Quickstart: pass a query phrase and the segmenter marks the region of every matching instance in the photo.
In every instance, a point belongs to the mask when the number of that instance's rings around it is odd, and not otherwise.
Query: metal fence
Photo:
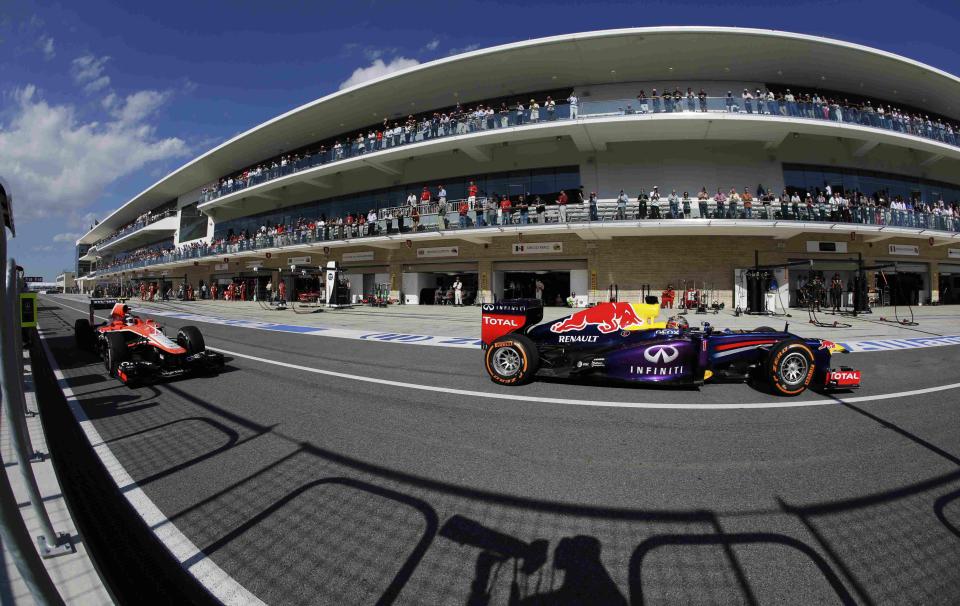
[[[0,213],[4,221],[0,225],[0,275],[5,276],[0,282],[0,300],[3,312],[0,321],[0,389],[4,418],[16,458],[16,468],[28,493],[29,507],[41,526],[42,534],[36,538],[36,545],[31,539],[6,473],[0,473],[0,535],[5,549],[9,550],[19,573],[37,604],[63,604],[62,598],[51,580],[41,559],[74,552],[69,535],[56,533],[46,510],[30,465],[37,455],[33,450],[26,423],[26,401],[23,382],[23,349],[20,324],[21,315],[19,295],[24,286],[18,276],[14,259],[7,260],[7,228],[13,233],[12,202],[6,186],[0,181]]]
[[[657,200],[628,200],[623,203],[610,199],[597,200],[595,204],[537,205],[532,199],[525,211],[514,203],[506,209],[481,196],[473,202],[458,199],[448,201],[442,214],[438,202],[378,209],[375,221],[344,223],[306,222],[299,227],[289,225],[283,233],[264,232],[185,247],[172,252],[158,253],[151,257],[99,268],[84,278],[159,265],[253,251],[428,231],[460,231],[512,225],[583,224],[593,223],[630,225],[639,221],[668,220],[679,221],[701,219],[751,221],[787,221],[809,223],[841,223],[898,227],[955,233],[960,232],[960,219],[944,214],[870,206],[840,206],[827,204],[783,203],[778,200],[767,202],[755,200],[747,207],[743,201],[718,201],[712,197],[704,200],[678,198],[671,202],[668,194]]]

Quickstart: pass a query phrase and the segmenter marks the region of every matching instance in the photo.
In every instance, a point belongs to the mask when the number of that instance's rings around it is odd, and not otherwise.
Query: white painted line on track
[[[900,398],[937,392],[960,388],[960,383],[900,392],[847,398],[749,403],[729,403],[711,404],[677,403],[620,402],[534,396],[512,393],[499,393],[440,387],[378,378],[374,378],[277,361],[210,346],[209,349],[232,356],[291,369],[356,381],[418,390],[473,397],[502,400],[569,405],[604,407],[652,409],[711,410],[785,408],[836,405],[843,403],[857,403]]]
[[[112,452],[88,417],[61,370],[48,344],[45,336],[41,335],[41,342],[49,362],[70,409],[103,465],[135,511],[153,531],[155,535],[188,572],[194,577],[216,598],[226,605],[261,605],[265,604],[217,565],[182,533],[137,484]],[[188,568],[185,562],[195,560]]]
[[[311,373],[365,382],[424,391],[454,394],[489,399],[599,407],[680,410],[711,410],[766,409],[804,407],[835,405],[842,403],[859,403],[915,396],[960,388],[960,383],[956,383],[933,387],[900,392],[843,398],[824,398],[816,400],[792,400],[751,403],[717,403],[713,404],[681,403],[626,402],[573,399],[465,390],[374,378],[282,362],[214,347],[208,348],[232,356]],[[86,313],[90,312],[59,303],[65,307]],[[101,320],[106,317],[97,315]]]

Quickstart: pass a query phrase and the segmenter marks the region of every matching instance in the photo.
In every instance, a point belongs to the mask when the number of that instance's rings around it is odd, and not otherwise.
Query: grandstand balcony
[[[163,212],[152,215],[146,220],[140,223],[136,223],[120,230],[95,244],[91,251],[95,250],[98,256],[102,256],[104,253],[128,250],[146,242],[157,240],[161,236],[168,235],[172,236],[178,230],[177,210],[168,210]]]
[[[694,141],[754,141],[773,153],[787,138],[842,139],[854,158],[868,158],[878,148],[897,147],[915,154],[915,171],[936,178],[957,160],[956,133],[936,127],[939,118],[954,124],[960,117],[960,79],[940,70],[894,54],[836,40],[768,30],[716,27],[657,27],[602,31],[537,39],[483,49],[409,68],[332,94],[263,123],[187,163],[124,204],[80,240],[87,244],[173,198],[181,207],[198,201],[213,216],[256,212],[265,205],[295,203],[297,196],[288,196],[291,186],[310,189],[318,197],[341,192],[337,174],[378,175],[401,182],[409,160],[457,151],[479,165],[486,163],[497,147],[559,138],[573,141],[579,154],[592,154],[621,142]],[[489,98],[521,98],[529,91],[574,90],[580,99],[580,117],[571,120],[561,97],[553,121],[542,106],[540,123],[452,135],[329,162],[235,191],[203,197],[201,189],[258,163],[388,121],[463,104],[466,109]],[[739,90],[753,87],[802,91],[830,90],[832,96],[868,99],[913,113],[930,112],[935,126],[902,128],[877,114],[835,120],[828,109],[823,116],[773,115],[750,113],[739,102]],[[709,98],[707,111],[638,114],[637,90],[703,87],[712,94],[731,88],[739,109],[730,112],[725,98]],[[542,94],[531,94],[542,104]]]

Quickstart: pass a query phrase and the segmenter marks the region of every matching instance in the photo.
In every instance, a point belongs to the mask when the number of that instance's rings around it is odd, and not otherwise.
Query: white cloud
[[[419,60],[402,57],[397,57],[386,63],[381,59],[374,60],[369,66],[356,69],[349,78],[341,83],[339,88],[344,89],[385,75],[394,72],[418,65],[420,64]]]
[[[54,40],[51,36],[45,35],[41,35],[37,41],[37,45],[43,54],[46,61],[54,59],[56,55]]]
[[[29,85],[14,92],[15,105],[9,123],[0,125],[0,171],[10,182],[18,198],[18,218],[65,217],[74,228],[87,228],[92,217],[80,217],[81,211],[96,201],[110,183],[151,163],[184,156],[188,153],[187,145],[179,138],[157,138],[152,125],[145,120],[167,93],[144,91],[128,96],[121,106],[113,110],[113,117],[104,122],[80,120],[73,105],[52,105],[41,98],[35,86]]]
[[[127,96],[122,106],[117,107],[111,112],[114,117],[123,124],[133,125],[143,120],[155,111],[168,100],[170,93],[151,90],[143,90]],[[111,100],[111,106],[115,105],[116,99]],[[115,95],[111,93],[107,98]]]
[[[97,57],[91,54],[87,54],[74,59],[71,64],[71,73],[76,83],[82,86],[85,91],[89,94],[106,88],[111,82],[110,77],[104,74],[105,65],[110,58],[109,56]]]
[[[66,232],[64,233],[59,233],[53,236],[53,242],[67,242],[72,243],[79,239],[83,234],[81,233]]]
[[[452,48],[447,52],[448,56],[460,54],[476,50],[481,47],[479,43],[470,44],[459,48]]]
[[[429,51],[433,51],[437,49],[440,43],[439,39],[433,39],[427,43],[424,48]]]

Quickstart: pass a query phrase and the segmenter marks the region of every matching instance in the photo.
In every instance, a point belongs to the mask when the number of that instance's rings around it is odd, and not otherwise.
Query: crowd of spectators
[[[813,92],[799,92],[795,94],[791,90],[745,89],[738,93],[728,89],[723,97],[709,96],[702,87],[696,94],[690,86],[683,92],[677,87],[672,91],[652,89],[649,97],[643,89],[636,97],[636,108],[631,104],[617,108],[619,112],[631,114],[722,111],[728,112],[826,120],[869,126],[925,137],[954,145],[960,145],[960,125],[916,111],[909,111],[871,100],[855,100]]]
[[[632,196],[621,190],[615,199],[600,200],[595,192],[586,193],[582,187],[545,196],[525,194],[513,196],[481,193],[471,181],[468,199],[448,200],[442,184],[432,193],[426,186],[419,195],[411,192],[403,206],[348,213],[341,216],[300,217],[289,223],[262,224],[257,230],[230,230],[208,241],[197,241],[178,246],[148,246],[118,255],[97,269],[103,270],[260,249],[370,236],[431,230],[462,229],[499,225],[631,220],[756,219],[839,222],[884,225],[960,232],[960,203],[938,200],[931,202],[859,192],[837,192],[828,185],[806,192],[795,189],[783,189],[779,194],[760,185],[755,188],[718,188],[713,194],[704,187],[694,193],[673,189],[668,193],[656,186]]]
[[[201,201],[205,201],[322,164],[416,142],[454,135],[561,119],[574,119],[581,115],[603,113],[646,114],[719,111],[835,121],[875,127],[923,137],[960,147],[960,125],[919,111],[902,109],[891,104],[867,99],[851,99],[842,95],[772,88],[708,93],[702,88],[695,92],[691,86],[683,90],[678,86],[670,90],[640,90],[635,101],[611,105],[603,101],[590,101],[596,109],[580,108],[584,105],[572,91],[566,98],[555,99],[550,95],[525,101],[525,97],[497,103],[480,103],[470,108],[458,104],[452,109],[408,116],[403,120],[384,119],[381,123],[293,153],[288,153],[237,172],[201,189]],[[165,213],[151,211],[100,241],[101,245],[162,218]]]
[[[404,120],[383,120],[382,124],[369,127],[297,152],[285,154],[223,178],[216,184],[203,188],[201,199],[205,201],[325,163],[420,141],[453,135],[560,119],[574,119],[581,115],[616,112],[633,114],[718,111],[826,120],[876,127],[924,137],[960,146],[960,126],[938,117],[867,99],[852,99],[835,94],[775,89],[744,89],[739,94],[730,89],[723,93],[710,95],[702,88],[696,92],[689,86],[685,92],[676,86],[672,91],[652,89],[649,95],[642,89],[636,97],[636,107],[631,103],[609,106],[608,102],[591,101],[596,110],[585,108],[574,92],[562,100],[547,95],[541,102],[534,98],[525,103],[521,100],[496,104],[481,104],[468,108],[458,105],[451,110],[409,116]]]
[[[135,220],[125,225],[108,236],[96,242],[95,246],[101,246],[110,242],[128,233],[130,233],[164,218],[169,216],[177,211],[171,209],[157,210],[147,211],[138,216]]]

